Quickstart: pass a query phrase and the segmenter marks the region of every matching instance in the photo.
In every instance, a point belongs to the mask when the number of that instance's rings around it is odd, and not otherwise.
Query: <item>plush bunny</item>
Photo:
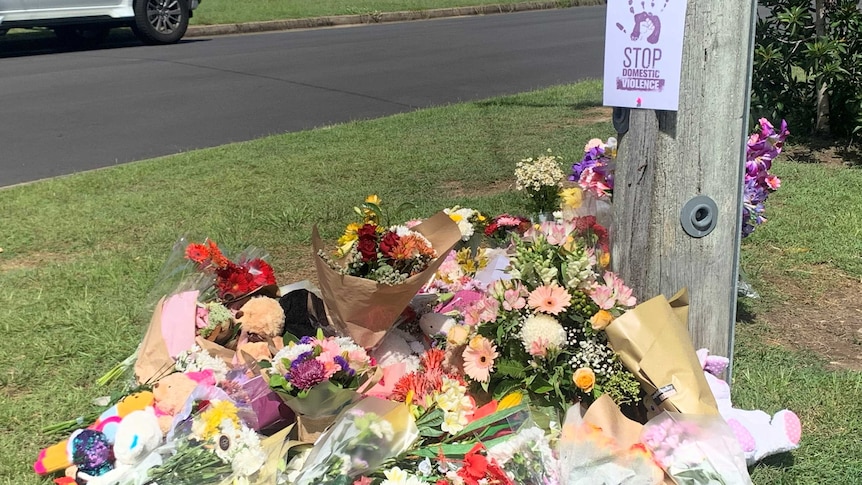
[[[801,424],[797,414],[787,409],[779,411],[771,417],[765,412],[760,410],[745,410],[733,408],[730,397],[730,386],[718,376],[727,368],[729,361],[725,357],[709,355],[707,349],[699,349],[697,353],[707,381],[715,397],[720,413],[734,432],[741,447],[745,454],[747,464],[750,466],[768,456],[798,448],[801,436]]]

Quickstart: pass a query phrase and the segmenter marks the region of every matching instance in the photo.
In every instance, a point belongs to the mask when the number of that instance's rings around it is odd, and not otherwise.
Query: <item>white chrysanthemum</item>
[[[562,348],[568,338],[565,330],[559,322],[552,316],[545,314],[538,314],[527,318],[523,323],[520,337],[526,350],[529,352],[534,343],[543,342],[546,348]]]
[[[293,345],[289,345],[281,349],[273,358],[274,367],[272,368],[282,374],[287,372],[283,365],[283,359],[286,359],[289,363],[295,360],[303,353],[313,351],[313,346],[309,344],[295,344]]]
[[[350,353],[357,350],[365,350],[355,342],[352,338],[348,337],[336,337],[335,340],[341,350]]]
[[[176,358],[175,369],[181,372],[198,372],[207,370],[211,370],[217,383],[223,381],[229,371],[227,364],[221,359],[213,357],[209,352],[196,345],[189,349],[180,353]]]
[[[241,476],[251,476],[262,468],[265,462],[266,457],[260,446],[252,448],[250,447],[241,448],[233,457],[231,463],[231,467],[234,473]]]

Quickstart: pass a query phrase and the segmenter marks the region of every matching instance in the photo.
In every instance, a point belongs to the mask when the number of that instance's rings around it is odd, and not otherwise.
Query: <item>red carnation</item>
[[[493,222],[486,226],[486,227],[484,231],[484,234],[489,237],[493,236],[494,234],[497,230],[499,226],[497,222]]]

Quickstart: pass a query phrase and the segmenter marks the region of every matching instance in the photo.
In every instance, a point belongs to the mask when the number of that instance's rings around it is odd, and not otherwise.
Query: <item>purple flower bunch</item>
[[[363,348],[359,346],[348,337],[313,337],[305,336],[295,342],[291,342],[274,356],[270,370],[270,386],[275,389],[296,396],[324,382],[330,382],[342,388],[357,388],[361,380],[373,368],[373,361]]]
[[[569,181],[576,182],[584,189],[600,197],[612,194],[614,184],[613,163],[616,147],[616,140],[612,138],[606,143],[599,138],[589,140],[584,149],[585,154],[581,161],[572,165],[572,173],[568,176]]]
[[[775,130],[774,126],[765,118],[760,118],[759,123],[761,129],[750,136],[747,144],[743,195],[742,236],[746,237],[751,234],[758,225],[766,221],[764,204],[769,194],[780,188],[781,180],[776,176],[769,173],[773,161],[781,152],[784,142],[789,134],[786,121],[782,120],[779,130]]]

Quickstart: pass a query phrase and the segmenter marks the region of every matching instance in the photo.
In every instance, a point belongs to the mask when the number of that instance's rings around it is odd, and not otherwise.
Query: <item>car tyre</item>
[[[96,46],[100,43],[109,35],[110,27],[88,26],[73,26],[60,26],[53,29],[57,37],[64,47],[75,48],[88,48]]]
[[[183,37],[188,27],[190,12],[188,0],[134,0],[134,21],[132,28],[137,37],[144,43],[154,45],[176,43]]]

